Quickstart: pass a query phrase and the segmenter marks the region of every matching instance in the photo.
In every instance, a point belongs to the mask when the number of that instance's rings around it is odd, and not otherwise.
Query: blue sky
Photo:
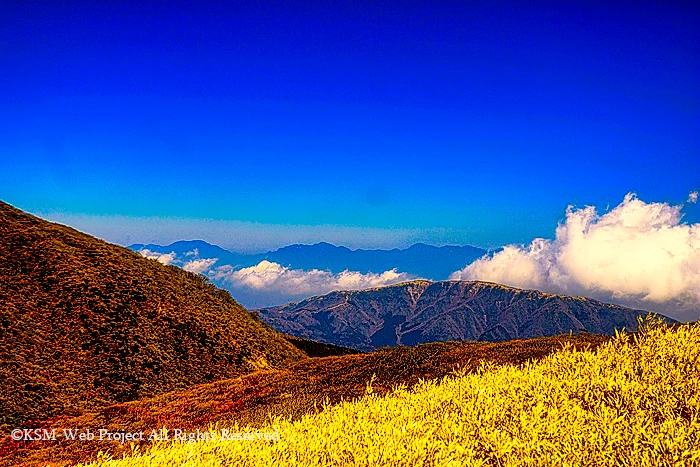
[[[238,6],[207,2],[130,4],[126,2],[58,3],[9,1],[0,5],[0,199],[31,212],[66,222],[120,243],[202,238],[242,250],[324,240],[356,247],[402,246],[413,241],[472,244],[487,247],[552,236],[568,205],[616,206],[630,190],[645,200],[679,204],[700,187],[699,127],[700,25],[698,8],[672,6],[629,8],[543,4],[537,7],[495,2],[477,7],[460,2],[275,2]],[[689,223],[700,220],[697,204],[684,210]]]

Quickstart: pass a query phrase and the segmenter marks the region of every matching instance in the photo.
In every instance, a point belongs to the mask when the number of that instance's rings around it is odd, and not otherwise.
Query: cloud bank
[[[142,249],[137,252],[147,258],[156,260],[162,264],[167,265],[171,264],[175,261],[176,257],[176,253],[174,251],[169,253],[162,253],[154,252],[150,250],[146,249]]]
[[[397,272],[396,268],[380,273],[369,273],[365,274],[355,271],[345,271],[337,273],[315,269],[310,270],[292,269],[273,262],[264,260],[254,266],[236,270],[230,266],[221,266],[209,272],[209,277],[214,280],[222,282],[234,288],[246,288],[258,291],[271,291],[291,296],[309,296],[325,294],[337,290],[353,290],[377,287],[394,284],[413,279],[412,275]]]
[[[399,272],[395,268],[381,273],[364,273],[346,270],[339,273],[317,269],[305,270],[286,267],[274,262],[264,260],[253,266],[241,268],[228,264],[215,265],[220,258],[201,258],[197,249],[178,255],[174,252],[166,253],[142,249],[138,251],[144,257],[155,259],[163,264],[175,265],[194,273],[203,274],[215,284],[231,292],[236,299],[246,306],[252,308],[279,305],[291,301],[340,290],[358,290],[395,284],[417,278],[415,275]]]
[[[207,259],[196,259],[189,261],[185,262],[181,267],[187,271],[197,273],[203,273],[209,270],[218,260],[217,258],[209,258]]]
[[[673,206],[666,203],[646,203],[630,193],[624,199],[622,203],[609,212],[599,215],[593,206],[580,209],[568,207],[565,221],[557,227],[554,240],[537,238],[528,246],[510,245],[491,257],[485,257],[452,274],[450,278],[454,280],[478,280],[491,281],[522,288],[532,288],[548,292],[589,296],[625,305],[639,307],[668,314],[678,319],[697,319],[700,314],[700,224],[686,224],[681,222],[681,206]],[[697,202],[697,194],[691,193],[688,201]]]

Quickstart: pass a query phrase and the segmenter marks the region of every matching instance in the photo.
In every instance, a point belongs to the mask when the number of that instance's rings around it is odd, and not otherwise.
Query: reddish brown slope
[[[233,377],[264,368],[280,368],[305,357],[303,353],[240,306],[229,294],[210,285],[200,276],[146,259],[127,249],[107,243],[67,227],[42,220],[0,202],[0,430],[30,420],[59,415],[75,415],[111,404],[154,395],[200,383]]]

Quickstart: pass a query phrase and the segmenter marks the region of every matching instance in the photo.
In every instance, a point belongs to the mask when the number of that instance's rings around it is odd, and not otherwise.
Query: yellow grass
[[[519,366],[484,365],[478,372],[422,383],[412,389],[401,388],[382,398],[370,393],[358,402],[343,403],[295,422],[274,419],[267,430],[279,432],[279,441],[240,441],[158,442],[145,452],[122,460],[98,460],[93,466],[264,466],[268,465],[291,466],[592,466],[626,465],[633,466],[700,466],[700,324],[675,327],[648,325],[637,335],[621,335],[593,352],[566,348],[542,360]],[[233,426],[232,431],[246,431]]]

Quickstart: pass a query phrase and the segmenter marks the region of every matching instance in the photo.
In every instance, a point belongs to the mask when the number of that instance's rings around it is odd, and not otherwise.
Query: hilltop
[[[583,332],[611,335],[617,329],[636,330],[638,317],[649,313],[581,297],[571,297],[544,293],[532,290],[523,290],[485,282],[448,281],[434,282],[418,280],[385,287],[356,291],[340,291],[290,304],[256,310],[261,319],[280,332],[317,341],[368,351],[385,346],[412,345],[428,342],[454,340],[498,341]]]
[[[305,357],[304,353],[238,304],[227,292],[217,289],[201,276],[145,258],[126,248],[112,245],[68,227],[44,221],[0,201],[0,388],[0,428],[59,415],[76,415],[108,405],[150,396],[200,383],[229,378],[261,369],[284,367]]]

